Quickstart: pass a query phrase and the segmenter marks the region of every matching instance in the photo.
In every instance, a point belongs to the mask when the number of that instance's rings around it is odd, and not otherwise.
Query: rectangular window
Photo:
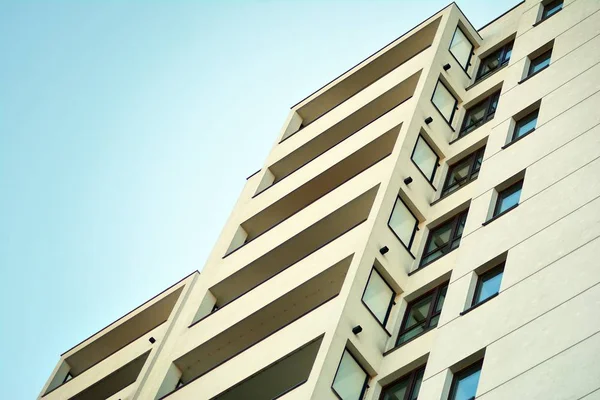
[[[480,170],[485,149],[485,147],[467,156],[467,157],[450,166],[446,178],[442,191],[442,196],[447,195],[459,189],[459,188],[476,179]]]
[[[466,220],[468,209],[453,218],[430,231],[425,247],[425,251],[421,260],[419,268],[420,268],[438,259],[453,250],[459,247]]]
[[[465,115],[459,137],[463,137],[494,117],[497,108],[500,95],[500,90],[479,103],[468,109]]]
[[[404,317],[396,343],[397,346],[402,344],[436,327],[438,323],[448,287],[447,282],[432,291],[424,295],[409,303]]]
[[[527,115],[516,122],[514,131],[512,137],[511,142],[534,131],[537,123],[538,113],[539,115],[539,109],[536,110]]]
[[[341,360],[335,375],[332,388],[336,395],[343,400],[361,400],[367,385],[368,376],[367,374],[357,361],[350,353],[347,349],[345,349]]]
[[[551,60],[552,48],[534,59],[531,60],[527,76],[528,77],[538,73],[549,66]]]
[[[411,159],[430,183],[432,182],[439,162],[439,158],[435,152],[423,137],[422,135],[419,135],[411,156]]]
[[[495,71],[504,66],[508,64],[510,59],[514,42],[510,42],[503,46],[486,57],[481,61],[476,77],[476,81],[480,80]]]
[[[498,196],[494,210],[493,217],[496,217],[504,213],[518,205],[519,203],[520,196],[523,183],[523,179],[500,192],[499,191]]]
[[[387,386],[383,388],[379,400],[417,400],[421,384],[423,379],[425,366],[413,371]]]
[[[479,276],[476,287],[472,303],[472,307],[483,302],[493,296],[499,293],[500,286],[504,269],[504,264],[496,267],[489,271]]]
[[[438,80],[431,100],[434,105],[448,123],[451,124],[453,119],[457,104],[457,100],[448,89],[442,82]]]
[[[542,6],[542,12],[540,21],[542,21],[550,17],[558,12],[562,9],[563,5],[563,0],[555,0],[543,5]]]
[[[385,327],[390,311],[392,307],[394,298],[396,294],[393,290],[375,268],[373,268],[370,275],[364,292],[362,298],[363,302],[379,322]]]
[[[448,400],[470,400],[475,399],[480,375],[482,367],[483,361],[480,361],[454,374],[450,393]]]
[[[453,36],[450,46],[449,50],[450,52],[465,71],[467,70],[470,64],[471,56],[473,52],[473,45],[461,29],[457,27]]]
[[[410,250],[417,228],[418,222],[417,218],[414,216],[410,210],[401,199],[400,197],[397,197],[392,213],[388,222],[388,225],[393,232],[405,247],[406,249]]]

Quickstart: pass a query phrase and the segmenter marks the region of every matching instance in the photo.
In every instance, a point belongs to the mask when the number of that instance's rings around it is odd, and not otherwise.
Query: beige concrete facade
[[[527,0],[477,31],[454,2],[293,107],[262,169],[249,179],[202,272],[195,272],[119,320],[64,353],[41,392],[40,399],[185,399],[380,400],[393,382],[423,367],[418,399],[451,399],[465,367],[481,362],[476,399],[600,399],[600,268],[596,257],[600,249],[600,0],[566,0],[562,2]],[[442,314],[432,304],[422,333],[400,343],[398,337],[409,331],[408,316],[417,316],[415,301],[447,282],[447,293],[438,295]],[[373,268],[393,292],[383,322],[363,299]],[[448,177],[458,162],[484,148],[480,170],[448,194]],[[388,225],[398,197],[416,218],[417,227],[403,243]],[[416,142],[424,139],[437,157],[431,179],[412,160]],[[488,271],[504,263],[498,292],[479,303],[473,302]],[[456,98],[449,124],[431,100],[441,92],[438,80]],[[473,47],[466,70],[452,51],[458,26]],[[482,61],[514,41],[507,61],[480,78]],[[466,133],[465,124],[477,106],[500,90],[496,107],[486,107],[485,117]],[[366,380],[337,371],[346,348],[366,375]],[[521,180],[522,188],[516,205],[496,216],[504,195]],[[436,234],[442,225],[465,212],[466,223],[452,231],[454,240]],[[527,118],[538,110],[534,130],[520,131]],[[359,385],[357,396],[331,389],[337,387]],[[442,256],[423,263],[437,245]],[[549,53],[549,66],[535,67]],[[401,217],[398,223],[405,228],[410,218]],[[544,16],[554,5],[561,11]]]

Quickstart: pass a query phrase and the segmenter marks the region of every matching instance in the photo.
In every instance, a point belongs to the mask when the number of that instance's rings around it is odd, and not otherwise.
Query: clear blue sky
[[[201,269],[248,175],[260,168],[291,106],[315,90],[449,3],[445,0],[331,1],[118,1],[114,0],[62,1],[0,0],[0,283],[0,388],[0,397],[8,399],[35,399],[62,352],[196,269]],[[465,0],[458,3],[477,28],[516,4],[517,0]]]

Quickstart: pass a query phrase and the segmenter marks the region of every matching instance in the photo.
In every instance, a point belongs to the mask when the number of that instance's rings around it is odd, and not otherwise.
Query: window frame
[[[362,388],[358,400],[360,400],[363,398],[366,391],[368,382],[370,378],[369,374],[361,364],[358,360],[347,347],[345,347],[339,362],[332,382],[330,387],[336,397],[337,397],[341,400],[344,400],[338,393],[335,389],[334,386],[339,370],[342,361],[345,353],[348,353],[350,356],[357,364],[365,374],[365,379],[363,383]]]
[[[458,381],[463,379],[471,375],[476,371],[480,371],[481,374],[483,363],[483,359],[475,362],[453,374],[452,382],[450,390],[448,397],[448,400],[455,400],[457,394],[456,392],[458,388]],[[477,391],[479,383],[479,379],[478,381],[476,391]],[[474,396],[471,398],[473,399],[476,397]]]
[[[445,289],[447,294],[447,289],[449,285],[449,281],[446,281],[415,299],[407,303],[407,306],[404,313],[398,334],[395,341],[395,347],[400,347],[437,327],[437,322],[434,326],[430,325],[432,319],[442,314],[443,303],[439,311],[436,311],[440,299],[440,295]],[[419,323],[409,327],[405,326],[409,317],[410,312],[413,306],[428,297],[431,297],[431,302],[425,322],[426,328],[421,332],[407,340],[400,343],[400,337],[420,325]]]
[[[460,246],[460,239],[462,239],[462,233],[460,237],[455,237],[459,225],[462,218],[464,217],[466,222],[466,218],[469,210],[467,209],[457,214],[451,218],[439,224],[434,228],[429,231],[427,239],[425,243],[424,253],[422,255],[417,270],[422,268],[436,261],[446,255]],[[447,244],[442,247],[438,248],[427,253],[427,249],[433,237],[433,233],[449,224],[452,226],[450,238]],[[447,248],[450,250],[434,259],[424,262],[425,259],[436,252]],[[459,245],[454,249],[452,249],[452,243],[459,238]]]
[[[515,121],[515,126],[512,133],[510,143],[511,143],[524,137],[536,130],[537,124],[537,120],[539,116],[539,108],[535,109],[524,116]],[[536,123],[533,128],[517,136],[516,135],[520,127],[521,126],[532,121],[534,118],[530,118],[535,114],[535,119]]]
[[[512,184],[500,191],[499,190],[494,207],[492,219],[494,219],[502,215],[518,206],[519,204],[524,181],[524,179],[520,179],[520,180]],[[519,202],[500,212],[499,207],[501,206],[501,202],[507,197],[519,191]],[[518,189],[514,189],[518,187]]]
[[[539,73],[550,66],[553,48],[550,48],[537,56],[534,58],[529,60],[529,65],[525,79],[529,78]],[[532,70],[534,67],[534,62],[546,56],[547,55],[548,57],[548,64],[534,72]]]
[[[411,209],[404,201],[399,195],[397,195],[387,224],[389,228],[397,239],[399,240],[402,245],[412,256],[411,249],[415,237],[418,230],[418,225],[420,222],[418,218],[414,214]],[[415,224],[408,244],[405,244],[400,238],[396,232],[391,226],[390,223],[395,210],[398,199],[403,204],[415,220]]]
[[[384,400],[384,396],[386,395],[386,391],[404,380],[408,380],[407,390],[402,400],[410,400],[413,394],[417,380],[417,378],[421,373],[421,382],[423,381],[426,364],[411,371],[387,385],[383,386],[382,390],[378,399],[379,400]]]
[[[496,276],[504,273],[505,266],[505,262],[502,263],[479,275],[478,275],[475,289],[471,303],[471,307],[474,307],[487,301],[492,298],[499,293],[499,291],[483,300],[477,301],[478,297],[480,296],[484,281],[485,280]]]
[[[514,45],[514,40],[511,41],[503,45],[495,50],[487,56],[481,59],[476,75],[475,79],[475,83],[487,77],[500,69],[505,66],[510,62],[510,58]],[[497,67],[489,70],[483,74],[481,73],[486,61],[493,58],[499,59],[500,61]],[[508,58],[506,58],[506,55],[509,50],[510,54]]]
[[[397,295],[396,291],[394,290],[380,272],[373,266],[361,297],[361,301],[363,304],[384,329],[385,329],[387,323],[392,309],[395,304],[394,301]],[[387,306],[387,310],[383,321],[380,321],[379,319],[364,300],[364,296],[370,283],[373,272],[375,272],[392,292]]]
[[[441,197],[444,197],[453,193],[457,191],[462,187],[471,182],[477,179],[483,162],[483,157],[485,150],[486,146],[485,146],[475,151],[453,164],[449,166],[444,182],[441,193]],[[455,170],[459,166],[468,161],[470,161],[468,174],[466,178],[459,182],[457,180],[453,185],[449,186],[449,181],[452,175],[453,170]],[[474,170],[481,152],[481,162],[478,169],[476,171]],[[448,189],[457,186],[459,187],[454,190],[449,192]],[[476,172],[477,176],[473,177]]]
[[[541,22],[553,16],[562,10],[564,6],[564,1],[562,0],[553,0],[551,1],[550,1],[545,4],[542,3],[542,9],[539,21],[537,22]],[[560,8],[552,13],[553,14],[546,14],[549,9],[554,7],[550,6],[556,3],[560,3]]]
[[[430,100],[434,107],[446,122],[452,129],[452,122],[458,107],[458,101],[452,92],[441,79],[438,78],[438,80],[435,86]],[[442,112],[437,106],[433,100],[439,84],[441,84],[448,92],[454,100],[454,103],[450,117],[450,120],[447,120],[445,116]]]
[[[471,61],[474,54],[474,45],[465,32],[461,29],[459,25],[457,25],[450,42],[448,50],[449,52],[458,64],[460,65],[464,72],[468,74],[468,70],[471,65]],[[459,29],[460,30],[462,34],[471,45],[471,48],[469,52],[469,56],[466,62],[466,66],[463,66],[459,60],[457,58],[452,51],[452,44],[454,41],[455,36],[456,38],[456,33]]]
[[[410,159],[417,168],[426,179],[429,183],[433,183],[439,164],[440,158],[438,154],[429,143],[425,137],[420,133],[418,136],[412,151]],[[422,171],[418,164],[413,159],[415,152],[419,143],[420,138],[425,144],[432,152],[435,155],[436,159],[433,169],[431,173],[431,177],[428,178],[424,171]]]
[[[488,97],[467,109],[465,113],[459,134],[459,138],[463,137],[467,135],[481,126],[487,122],[493,119],[499,102],[499,98],[501,93],[501,89],[488,96]],[[480,120],[465,127],[469,115],[471,111],[478,107],[484,105],[485,105],[485,113],[484,117]],[[491,107],[494,102],[496,102],[496,108],[491,112]]]

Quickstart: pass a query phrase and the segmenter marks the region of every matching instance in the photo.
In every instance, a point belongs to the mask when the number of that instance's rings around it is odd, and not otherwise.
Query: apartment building
[[[600,399],[600,245],[600,0],[525,0],[477,31],[454,2],[294,106],[261,170],[251,175],[202,272],[195,272],[62,355],[39,397],[44,400],[71,399],[357,400]]]

